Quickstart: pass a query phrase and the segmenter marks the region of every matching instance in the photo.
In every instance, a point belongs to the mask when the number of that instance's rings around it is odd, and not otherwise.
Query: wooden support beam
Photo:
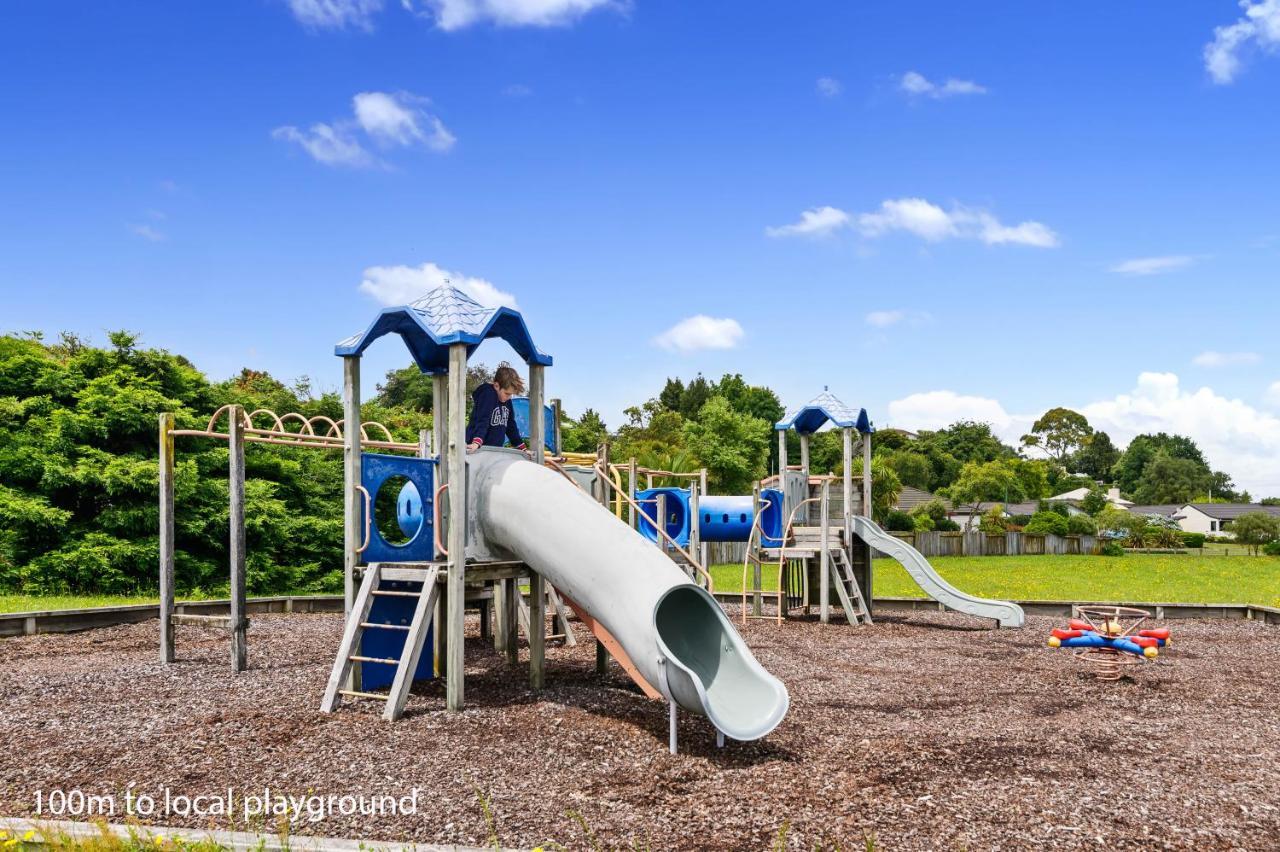
[[[543,576],[535,571],[530,579],[530,610],[531,630],[529,635],[530,645],[530,686],[535,689],[541,689],[544,683],[545,661],[545,621],[546,591]],[[530,437],[533,461],[541,467],[545,457],[545,421],[543,412],[545,391],[545,366],[538,364],[529,364]],[[529,530],[531,535],[539,535],[539,530]]]
[[[700,469],[699,484],[699,492],[700,498],[705,497],[708,492],[708,470],[704,467]],[[709,559],[709,550],[708,543],[701,540],[701,536],[699,536],[700,547],[699,548],[699,556],[701,564],[705,567],[709,568],[710,564]],[[696,515],[693,520],[698,523]]]
[[[238,405],[232,405],[229,427],[229,489],[230,495],[229,518],[230,606],[232,672],[243,672],[247,667],[247,625],[245,613],[246,587],[245,471],[245,440],[244,409]]]
[[[343,393],[344,421],[343,425],[344,501],[344,612],[349,614],[354,604],[356,591],[355,574],[360,562],[359,549],[362,545],[364,532],[363,517],[363,501],[358,487],[362,482],[361,439],[361,385],[360,356],[343,356]],[[346,689],[360,690],[360,664],[350,667]]]
[[[460,711],[465,701],[464,678],[465,574],[467,506],[466,457],[465,453],[467,352],[466,344],[458,343],[449,347],[448,402],[448,492],[449,515],[447,534],[448,568],[446,601],[446,662],[447,666],[446,705],[450,711]]]
[[[550,401],[553,414],[553,432],[551,436],[553,447],[553,455],[560,456],[562,452],[562,402],[559,398],[555,398]]]
[[[513,578],[500,581],[504,588],[503,601],[503,609],[500,616],[505,625],[505,641],[504,648],[509,666],[514,666],[518,664],[518,622],[521,599],[520,583],[519,579]]]
[[[802,471],[806,479],[810,476],[810,435],[802,433],[799,435],[800,445],[800,463]]]
[[[866,517],[873,518],[872,505],[872,458],[871,433],[862,434],[863,484],[863,497],[862,514]],[[868,544],[865,548],[864,570],[861,577],[863,596],[869,612],[873,604],[873,563],[871,557],[871,549]]]
[[[637,482],[638,472],[636,459],[633,457],[629,460],[628,467],[628,475],[627,486],[630,495],[634,498],[637,491]],[[628,504],[628,521],[632,529],[636,529],[638,522],[636,505],[633,501]]]
[[[752,577],[753,587],[752,614],[756,616],[762,615],[762,603],[763,597],[761,593],[763,575],[762,566],[759,559],[752,559],[753,566]],[[760,517],[760,483],[756,481],[753,485],[752,506],[753,520],[758,521]],[[762,548],[764,543],[757,540],[757,545]],[[761,539],[765,533],[761,524]],[[750,538],[747,543],[747,547],[751,548]]]
[[[160,657],[161,663],[172,663],[175,659],[175,649],[173,625],[175,567],[174,476],[175,471],[173,430],[175,421],[173,413],[162,413],[159,417],[159,531]]]
[[[820,619],[821,623],[828,623],[830,615],[830,563],[829,540],[829,508],[830,479],[823,479],[821,488],[820,511],[820,538],[819,569],[820,575],[819,584],[820,602],[819,607]]]

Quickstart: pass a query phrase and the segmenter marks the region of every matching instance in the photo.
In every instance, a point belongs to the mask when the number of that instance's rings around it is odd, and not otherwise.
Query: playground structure
[[[223,407],[202,429],[176,429],[171,413],[161,416],[161,660],[174,661],[174,624],[196,622],[230,629],[234,671],[247,666],[244,578],[244,447],[249,442],[343,451],[345,627],[320,707],[332,713],[344,699],[381,701],[388,721],[402,716],[414,680],[441,678],[449,711],[464,707],[463,627],[466,609],[479,609],[482,635],[515,666],[520,631],[528,638],[528,678],[534,690],[543,687],[547,639],[576,643],[568,616],[572,611],[595,637],[598,672],[612,656],[646,695],[669,702],[673,752],[678,707],[709,718],[719,741],[762,738],[782,720],[789,703],[787,689],[758,663],[714,597],[707,561],[708,542],[744,543],[743,617],[783,619],[799,607],[816,608],[824,624],[839,606],[850,624],[870,624],[872,546],[896,556],[929,594],[952,608],[1020,627],[1023,613],[1015,604],[969,597],[947,585],[915,550],[882,532],[869,517],[871,424],[865,411],[848,409],[827,392],[776,425],[783,468],[775,481],[761,481],[750,495],[708,495],[707,472],[664,471],[611,462],[607,443],[594,454],[561,453],[559,404],[545,405],[545,370],[553,360],[536,348],[520,313],[510,308],[484,308],[454,288],[442,286],[410,305],[383,309],[367,329],[334,347],[344,366],[342,420]],[[229,617],[174,614],[174,438],[198,437],[228,440],[231,451],[231,604]],[[396,441],[383,424],[360,422],[360,357],[371,344],[388,333],[401,337],[419,369],[433,377],[433,428],[414,443]],[[505,340],[528,365],[529,395],[512,405],[531,454],[496,447],[465,452],[467,360],[480,344],[493,337]],[[809,475],[809,438],[829,422],[844,432],[843,500],[834,508],[830,476]],[[786,466],[786,431],[800,434],[801,465]],[[854,499],[853,432],[860,435],[863,477]],[[778,591],[764,590],[765,569],[777,571]],[[548,607],[554,617],[551,636],[545,630]],[[763,602],[771,597],[775,608],[766,616]]]
[[[1094,667],[1097,679],[1103,681],[1117,681],[1122,678],[1125,668],[1153,661],[1159,656],[1159,649],[1171,644],[1171,634],[1168,628],[1143,629],[1142,625],[1152,616],[1148,611],[1136,608],[1110,605],[1078,606],[1079,617],[1070,619],[1067,628],[1053,628],[1048,643],[1049,647],[1073,649],[1076,658]]]

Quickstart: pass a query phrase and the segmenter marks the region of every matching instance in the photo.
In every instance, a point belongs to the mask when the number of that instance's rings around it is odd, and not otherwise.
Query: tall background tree
[[[1020,439],[1024,447],[1042,449],[1047,455],[1065,467],[1075,454],[1084,447],[1093,434],[1093,430],[1084,416],[1070,409],[1059,407],[1045,412],[1033,425],[1031,431]]]

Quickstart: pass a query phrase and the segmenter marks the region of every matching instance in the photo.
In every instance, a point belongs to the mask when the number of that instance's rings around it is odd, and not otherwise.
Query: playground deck
[[[666,705],[645,700],[615,667],[605,682],[595,677],[593,643],[547,648],[547,690],[534,695],[523,677],[501,676],[506,662],[479,640],[475,620],[467,626],[468,709],[445,713],[443,689],[435,684],[414,694],[404,721],[389,726],[373,707],[316,712],[343,622],[335,615],[255,616],[249,636],[249,672],[230,674],[226,635],[196,627],[180,627],[178,665],[162,666],[156,658],[154,623],[0,640],[0,739],[16,757],[0,766],[0,815],[32,815],[36,789],[122,794],[127,785],[157,794],[164,786],[187,795],[261,791],[360,795],[422,791],[416,816],[334,818],[295,826],[295,833],[411,841],[536,846],[558,842],[570,848],[771,848],[785,831],[787,848],[813,848],[818,842],[860,849],[868,833],[885,849],[950,848],[1264,848],[1280,835],[1280,719],[1275,712],[1273,685],[1280,681],[1280,630],[1253,622],[1177,622],[1169,664],[1143,668],[1134,683],[1100,684],[1043,640],[1057,620],[1032,617],[1025,631],[994,631],[962,616],[921,613],[860,628],[804,622],[750,623],[743,632],[758,658],[790,687],[793,708],[784,723],[764,741],[717,750],[706,720],[682,716],[680,756],[666,753]],[[227,820],[168,817],[167,824],[228,829]],[[482,796],[493,813],[492,828],[483,815]]]

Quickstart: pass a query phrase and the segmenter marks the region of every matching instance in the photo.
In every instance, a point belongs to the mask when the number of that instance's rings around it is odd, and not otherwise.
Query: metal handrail
[[[365,529],[363,542],[356,552],[358,554],[363,553],[367,548],[371,542],[372,510],[372,498],[368,490],[362,484],[356,484],[355,488],[362,493],[365,499]]]
[[[658,534],[683,556],[701,577],[705,578],[707,592],[713,592],[713,579],[707,570],[686,549],[682,547],[663,529],[663,525],[654,519],[641,508],[633,497],[620,490],[616,490],[618,494],[635,508],[636,512],[648,520]],[[609,487],[615,487],[606,473],[598,463],[595,468],[602,482],[606,483]]]
[[[437,487],[433,501],[433,534],[435,546],[438,552],[448,558],[448,552],[441,540],[440,533],[442,523],[441,510],[442,502],[440,498],[442,493],[448,489],[448,483],[444,483]]]
[[[747,573],[751,560],[763,568],[762,563],[752,555],[752,539],[758,539],[763,547],[763,530],[761,522],[763,514],[763,508],[757,507],[744,552],[742,584],[742,621],[744,625],[748,619],[747,610]],[[784,604],[786,591],[783,587],[783,566],[780,560],[778,567],[778,592],[759,591],[760,597],[774,596],[778,598],[778,610],[777,619],[780,624],[783,617]],[[760,505],[764,503],[773,504],[776,498],[766,498]],[[785,538],[779,543],[785,546]]]

